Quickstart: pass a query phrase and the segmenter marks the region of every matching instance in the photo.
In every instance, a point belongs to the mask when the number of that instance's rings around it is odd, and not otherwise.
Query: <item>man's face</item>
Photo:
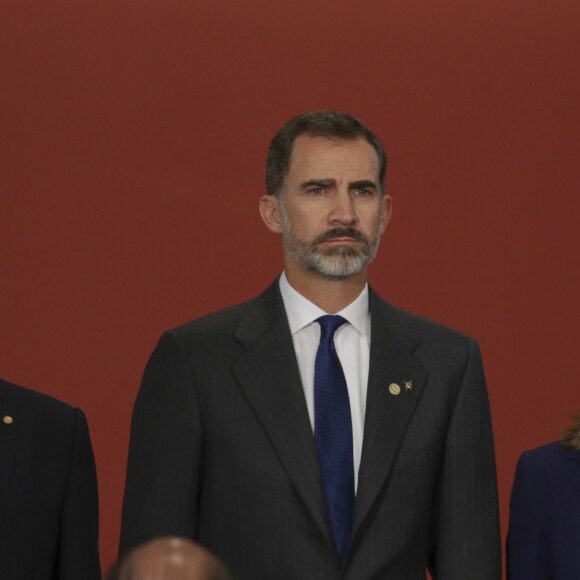
[[[337,140],[301,135],[295,141],[279,204],[280,224],[286,260],[291,260],[300,267],[329,279],[344,279],[365,269],[376,254],[381,235],[386,227],[390,213],[390,196],[383,196],[379,183],[379,158],[373,147],[364,138],[351,141]]]

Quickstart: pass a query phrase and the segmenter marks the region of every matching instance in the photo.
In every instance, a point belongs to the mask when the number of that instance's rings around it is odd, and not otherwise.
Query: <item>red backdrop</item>
[[[106,568],[116,554],[131,408],[147,358],[162,330],[257,293],[280,272],[279,241],[265,230],[257,214],[257,200],[263,192],[263,164],[268,141],[281,123],[294,114],[316,108],[341,108],[358,116],[382,136],[390,154],[388,189],[394,200],[395,214],[371,274],[374,287],[388,300],[477,336],[483,349],[494,419],[504,535],[515,461],[522,450],[555,439],[580,402],[578,219],[580,215],[578,179],[580,4],[575,0],[422,0],[327,0],[187,2],[183,0],[51,0],[0,0],[1,277],[0,376],[83,407],[89,419],[98,468],[101,499],[101,550]]]

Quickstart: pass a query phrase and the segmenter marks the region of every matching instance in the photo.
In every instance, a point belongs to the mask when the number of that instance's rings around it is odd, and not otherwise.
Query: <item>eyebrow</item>
[[[372,181],[366,180],[359,180],[361,181],[356,181],[349,184],[349,189],[371,189],[375,191],[379,189],[376,183]]]
[[[301,184],[301,190],[305,190],[311,187],[323,187],[327,188],[336,186],[336,179],[312,179],[306,181]],[[368,180],[361,180],[349,183],[349,190],[356,189],[371,189],[375,191],[378,190],[377,184],[372,181]]]
[[[311,187],[324,187],[324,188],[336,186],[336,180],[332,179],[313,179],[305,181],[301,185],[301,190],[305,190]]]

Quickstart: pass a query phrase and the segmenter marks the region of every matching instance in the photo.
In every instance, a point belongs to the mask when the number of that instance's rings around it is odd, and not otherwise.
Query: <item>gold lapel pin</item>
[[[400,394],[401,390],[401,389],[399,385],[395,383],[391,383],[388,388],[390,393],[395,396]]]
[[[403,384],[403,388],[407,391],[412,391],[414,384],[412,380],[406,380],[401,384]]]
[[[4,416],[2,420],[4,424],[5,424],[9,425],[13,423],[13,419],[12,417],[7,415],[8,416]]]

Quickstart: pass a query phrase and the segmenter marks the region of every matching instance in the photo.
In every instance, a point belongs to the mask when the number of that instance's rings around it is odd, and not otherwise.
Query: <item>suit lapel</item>
[[[332,546],[314,441],[293,344],[283,302],[276,282],[251,304],[234,335],[248,349],[232,368],[240,386],[276,450],[281,462],[320,529]],[[388,477],[409,422],[421,396],[427,377],[424,367],[411,354],[421,341],[420,331],[405,318],[371,291],[370,295],[371,321],[371,347],[365,424],[353,534],[359,529]],[[397,383],[401,388],[400,395],[394,395],[389,392],[389,383]],[[414,381],[412,391],[406,391],[401,383],[406,380]]]
[[[246,353],[237,361],[233,368],[237,380],[275,449],[283,465],[302,499],[325,536],[332,543],[328,526],[313,435],[288,322],[277,281],[251,305],[234,335],[247,349]]]
[[[10,490],[12,481],[17,439],[17,434],[19,426],[18,418],[14,404],[5,388],[2,381],[0,381],[0,522],[3,521],[3,516],[4,512],[8,506],[8,502],[11,495]],[[13,423],[4,423],[4,417],[12,417]]]
[[[412,352],[421,341],[419,330],[371,291],[370,296],[371,322],[371,337],[369,375],[363,445],[355,510],[354,535],[359,529],[388,477],[407,427],[422,394],[427,377],[426,369],[413,357]],[[392,394],[388,388],[392,382],[401,388],[399,394]],[[402,384],[407,380],[413,381],[412,390],[407,391]]]

